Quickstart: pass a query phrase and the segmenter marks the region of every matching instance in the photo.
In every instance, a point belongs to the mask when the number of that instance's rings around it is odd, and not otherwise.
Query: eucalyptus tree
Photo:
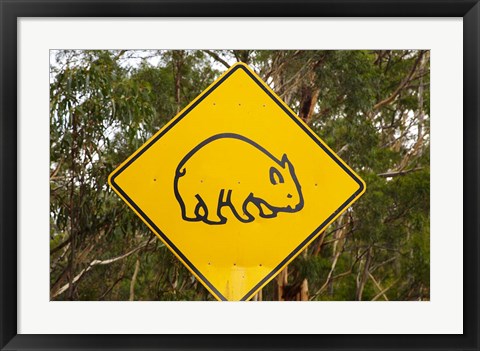
[[[222,71],[238,60],[247,62],[302,119],[367,182],[367,193],[328,228],[293,262],[254,298],[266,300],[429,300],[429,135],[429,52],[416,50],[342,51],[189,50],[174,51],[162,50],[58,50],[51,54],[50,116],[51,161],[50,190],[51,298],[56,299],[87,300],[198,300],[213,299],[210,295],[107,185],[108,174],[219,76]]]

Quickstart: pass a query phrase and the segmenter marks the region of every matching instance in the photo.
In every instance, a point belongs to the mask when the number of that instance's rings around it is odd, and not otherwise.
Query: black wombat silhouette
[[[174,192],[181,209],[182,218],[186,221],[201,222],[212,225],[224,224],[228,221],[222,208],[230,208],[232,214],[241,222],[247,223],[255,220],[251,205],[248,209],[249,204],[254,204],[258,209],[258,216],[265,218],[275,218],[279,212],[293,213],[301,210],[305,206],[300,184],[296,176],[293,164],[289,160],[286,154],[279,160],[264,148],[255,142],[239,134],[223,133],[209,137],[194,148],[181,160],[176,169],[174,181]]]

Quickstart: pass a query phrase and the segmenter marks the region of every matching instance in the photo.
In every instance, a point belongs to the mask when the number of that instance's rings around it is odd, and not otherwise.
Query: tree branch
[[[60,160],[57,165],[55,169],[52,172],[50,176],[50,180],[55,179],[57,174],[58,174],[59,171],[62,164],[62,160]]]
[[[379,297],[383,295],[386,299],[385,293],[393,287],[398,281],[398,279],[397,279],[389,286],[381,291],[376,295],[375,295],[371,301],[376,301]]]
[[[373,298],[375,299],[380,295],[382,295],[385,300],[385,301],[389,301],[388,297],[385,294],[386,291],[383,289],[371,273],[369,270],[368,275],[370,277],[374,284],[377,288],[379,290],[379,294]]]
[[[393,101],[396,97],[401,91],[411,80],[417,68],[417,67],[422,59],[425,52],[421,51],[420,55],[418,57],[414,63],[414,64],[408,75],[400,84],[394,92],[387,98],[379,102],[373,106],[373,110],[375,111],[388,104]]]
[[[130,285],[130,290],[129,301],[134,301],[135,289],[134,290],[136,281],[140,266],[140,261],[138,256],[137,258],[134,271]]]
[[[401,176],[412,172],[418,171],[423,169],[423,167],[419,167],[411,169],[398,171],[394,171],[383,173],[377,174],[377,176],[382,177],[388,178],[389,177]]]
[[[123,259],[133,254],[139,250],[147,246],[149,241],[146,241],[136,248],[130,251],[125,254],[111,259],[105,260],[94,260],[85,268],[77,275],[73,278],[71,282],[72,285],[79,281],[86,272],[90,271],[94,267],[98,265],[107,265]],[[70,283],[67,283],[50,296],[52,299],[62,294],[69,289]]]
[[[220,63],[222,63],[226,68],[230,68],[230,65],[223,59],[220,56],[214,52],[210,50],[202,50],[214,59]]]
[[[69,244],[71,240],[71,236],[70,235],[67,239],[54,248],[50,250],[50,255],[54,254],[56,252],[64,247],[68,244]]]
[[[118,283],[126,277],[122,275],[112,284],[112,286],[107,289],[98,299],[98,300],[102,300],[108,294],[109,294]]]

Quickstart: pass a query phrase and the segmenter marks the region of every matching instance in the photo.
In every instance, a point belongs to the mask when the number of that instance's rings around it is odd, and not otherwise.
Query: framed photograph
[[[479,350],[478,173],[479,1],[368,2],[308,1],[301,2],[155,1],[138,3],[133,1],[2,1],[1,118],[0,349],[196,349],[428,349]]]

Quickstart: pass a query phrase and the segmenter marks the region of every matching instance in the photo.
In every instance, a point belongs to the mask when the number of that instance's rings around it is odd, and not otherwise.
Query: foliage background
[[[429,233],[430,211],[429,122],[430,118],[430,52],[417,50],[345,51],[165,50],[52,50],[50,70],[50,283],[52,300],[214,300],[208,292],[108,187],[107,178],[114,169],[209,85],[230,65],[239,60],[248,63],[308,125],[367,182],[367,191],[360,200],[331,225],[298,257],[257,295],[253,300],[430,300],[430,248]]]

